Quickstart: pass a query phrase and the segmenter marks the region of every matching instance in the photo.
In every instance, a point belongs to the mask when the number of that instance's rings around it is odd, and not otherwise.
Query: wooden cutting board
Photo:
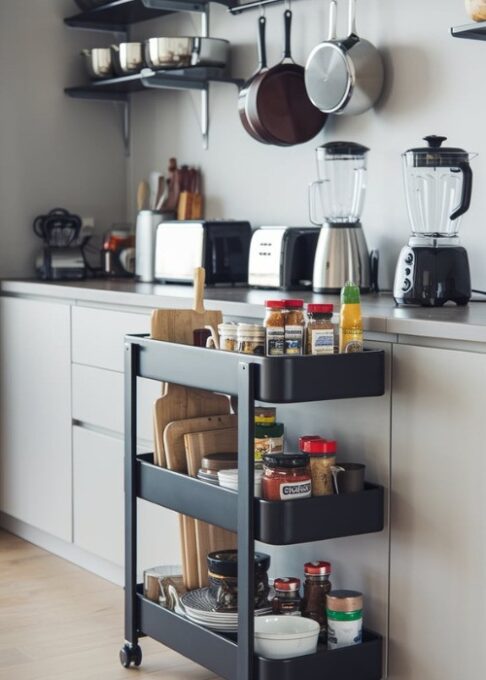
[[[184,441],[189,475],[195,477],[201,465],[202,458],[211,453],[237,452],[237,416],[232,416],[235,426],[224,429],[217,429],[188,433],[184,434]],[[195,524],[196,541],[198,560],[199,587],[206,587],[208,583],[207,554],[216,551],[237,548],[237,535],[220,527],[208,524],[196,519]]]

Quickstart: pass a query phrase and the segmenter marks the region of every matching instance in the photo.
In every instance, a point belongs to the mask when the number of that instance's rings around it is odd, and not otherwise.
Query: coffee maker
[[[325,144],[316,150],[319,181],[311,184],[309,192],[309,209],[311,222],[321,227],[315,256],[313,276],[313,291],[325,293],[338,293],[346,281],[352,281],[359,285],[361,292],[368,292],[370,288],[370,258],[363,229],[360,221],[366,192],[367,158],[368,148],[357,143],[336,141]]]
[[[429,146],[411,149],[402,154],[407,206],[412,230],[408,245],[401,249],[396,269],[393,295],[397,304],[433,307],[441,306],[449,300],[459,305],[466,305],[471,297],[471,283],[467,251],[460,245],[458,232],[461,217],[469,209],[472,190],[472,172],[469,161],[476,156],[460,148],[444,147],[445,137],[430,136],[423,138]]]

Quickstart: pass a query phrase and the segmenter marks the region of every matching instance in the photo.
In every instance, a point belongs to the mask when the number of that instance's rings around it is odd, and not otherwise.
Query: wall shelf
[[[478,40],[486,41],[486,22],[478,22],[469,24],[450,28],[452,36],[456,38]]]

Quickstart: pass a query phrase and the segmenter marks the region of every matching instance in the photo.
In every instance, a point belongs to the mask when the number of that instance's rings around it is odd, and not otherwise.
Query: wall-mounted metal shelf
[[[456,38],[478,40],[486,41],[486,22],[479,22],[450,28],[452,36]]]

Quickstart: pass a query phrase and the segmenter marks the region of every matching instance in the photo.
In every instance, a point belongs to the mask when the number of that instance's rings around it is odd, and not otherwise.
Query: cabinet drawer
[[[122,565],[124,556],[124,479],[123,440],[94,432],[75,425],[73,431],[74,541],[76,545],[100,557],[118,565]],[[138,500],[139,529],[138,536],[138,571],[157,565],[180,565],[180,549],[177,515],[169,510]]]
[[[138,313],[119,312],[93,308],[73,307],[72,314],[72,361],[76,363],[123,372],[124,368],[124,348],[123,337],[129,333],[150,333],[150,312]]]
[[[124,430],[124,377],[121,373],[75,364],[72,367],[73,393],[73,419],[122,434]],[[149,441],[153,441],[153,403],[161,394],[161,384],[155,381],[139,379],[138,386],[137,410],[138,416],[138,437]]]

